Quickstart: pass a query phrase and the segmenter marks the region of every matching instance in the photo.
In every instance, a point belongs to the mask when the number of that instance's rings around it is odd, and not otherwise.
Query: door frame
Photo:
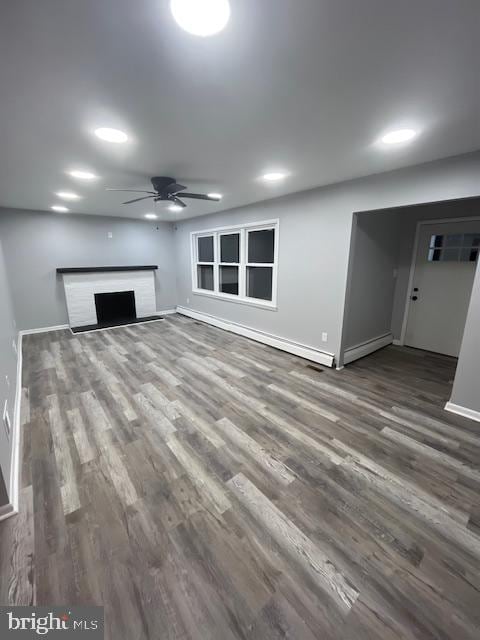
[[[446,218],[438,219],[422,220],[417,222],[414,242],[410,266],[407,290],[406,295],[400,340],[394,340],[394,344],[403,345],[405,344],[405,340],[411,301],[411,292],[414,278],[420,233],[422,226],[436,224],[446,224],[460,222],[480,221],[480,216],[471,216],[469,217]]]

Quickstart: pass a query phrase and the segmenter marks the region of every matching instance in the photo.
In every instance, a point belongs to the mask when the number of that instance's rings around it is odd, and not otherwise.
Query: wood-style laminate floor
[[[29,336],[24,339],[23,454],[20,515],[0,524],[0,603],[104,604],[108,639],[329,640],[479,639],[480,633],[480,425],[443,411],[456,365],[453,359],[391,346],[338,372],[309,365],[306,361],[178,315],[164,321],[74,336],[68,330]]]

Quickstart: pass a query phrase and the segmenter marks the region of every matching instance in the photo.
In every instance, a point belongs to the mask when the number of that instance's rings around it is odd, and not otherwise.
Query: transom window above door
[[[475,262],[478,258],[480,246],[480,234],[476,233],[467,233],[463,234],[439,234],[431,236],[430,245],[428,255],[428,261],[433,262],[441,261],[468,262]]]
[[[278,253],[278,220],[261,223],[249,224],[192,233],[192,289],[194,293],[209,295],[232,301],[274,308],[276,304]]]

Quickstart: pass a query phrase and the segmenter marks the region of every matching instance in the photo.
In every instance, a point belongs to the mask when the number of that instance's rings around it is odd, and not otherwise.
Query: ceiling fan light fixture
[[[180,27],[191,34],[203,37],[214,35],[224,29],[230,17],[230,7],[229,0],[171,0],[170,7],[173,17]]]

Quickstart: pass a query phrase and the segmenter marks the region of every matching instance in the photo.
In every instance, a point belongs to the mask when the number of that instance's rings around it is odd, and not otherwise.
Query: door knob
[[[415,295],[410,298],[414,301],[416,301],[418,298],[418,296]]]

